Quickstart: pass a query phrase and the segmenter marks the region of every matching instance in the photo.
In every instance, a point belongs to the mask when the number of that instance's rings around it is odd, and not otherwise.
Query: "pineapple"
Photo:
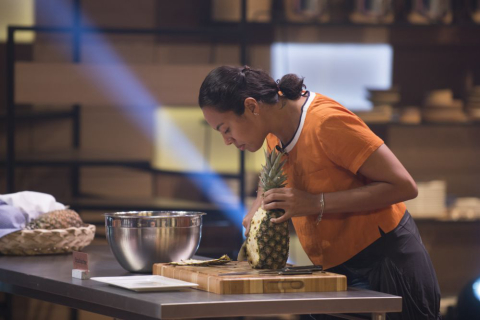
[[[277,224],[272,223],[270,219],[279,217],[285,212],[282,210],[273,210],[269,211],[259,208],[254,215],[252,219],[248,236],[240,251],[238,258],[239,261],[247,259],[252,268],[257,269],[276,269],[283,268],[286,264],[288,258],[289,248],[289,241],[288,222]],[[280,160],[284,154],[273,149],[270,155],[265,151],[266,164],[263,168],[260,177],[260,185],[264,192],[274,188],[281,188],[285,186],[287,178],[283,171],[283,166],[285,162]]]
[[[77,212],[67,209],[65,210],[58,210],[49,212],[39,216],[38,218],[30,222],[25,228],[31,230],[34,229],[63,229],[71,227],[80,227],[84,225],[84,224]]]

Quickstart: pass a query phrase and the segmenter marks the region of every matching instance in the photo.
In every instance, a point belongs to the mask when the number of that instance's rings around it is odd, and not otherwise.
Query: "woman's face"
[[[240,116],[231,111],[222,113],[217,111],[212,107],[203,107],[202,109],[205,119],[212,128],[220,132],[221,133],[226,145],[234,144],[239,149],[254,152],[261,148],[267,133],[262,130],[261,124],[258,116],[254,115],[251,111],[246,108],[244,114]]]

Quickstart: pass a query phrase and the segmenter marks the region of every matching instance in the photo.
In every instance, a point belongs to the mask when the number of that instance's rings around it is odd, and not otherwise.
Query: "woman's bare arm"
[[[386,145],[382,145],[371,155],[359,169],[359,173],[372,181],[367,185],[349,190],[328,193],[324,193],[324,199],[325,203],[324,214],[332,214],[344,212],[356,212],[380,209],[399,202],[417,197],[417,187],[412,177]],[[271,221],[280,223],[294,216],[317,215],[320,211],[320,195],[315,195],[297,189],[287,188],[269,190],[264,197],[264,210],[283,209],[286,213],[281,217]]]

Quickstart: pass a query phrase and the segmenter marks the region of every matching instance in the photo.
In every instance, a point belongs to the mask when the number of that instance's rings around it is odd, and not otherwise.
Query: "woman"
[[[287,161],[284,168],[288,178],[287,188],[269,190],[261,197],[261,192],[243,222],[247,232],[253,215],[260,205],[266,210],[283,209],[285,214],[272,222],[279,223],[291,218],[303,248],[313,263],[322,265],[330,271],[347,275],[348,286],[361,287],[401,296],[403,303],[402,313],[390,314],[390,319],[439,319],[440,294],[434,269],[423,245],[415,224],[402,201],[417,197],[416,183],[389,148],[358,117],[335,101],[323,95],[304,90],[303,79],[291,74],[285,76],[277,83],[265,72],[247,67],[241,68],[223,66],[212,70],[201,85],[199,96],[199,104],[209,125],[221,133],[227,145],[233,144],[241,150],[258,151],[266,140],[269,151],[276,148],[286,153]]]

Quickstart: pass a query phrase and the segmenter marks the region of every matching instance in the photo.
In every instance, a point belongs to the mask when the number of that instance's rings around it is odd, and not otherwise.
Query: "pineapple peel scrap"
[[[221,265],[226,264],[232,261],[230,257],[228,255],[224,255],[217,259],[205,260],[200,260],[192,259],[182,260],[179,262],[172,262],[168,263],[169,265],[180,266],[202,266]]]

